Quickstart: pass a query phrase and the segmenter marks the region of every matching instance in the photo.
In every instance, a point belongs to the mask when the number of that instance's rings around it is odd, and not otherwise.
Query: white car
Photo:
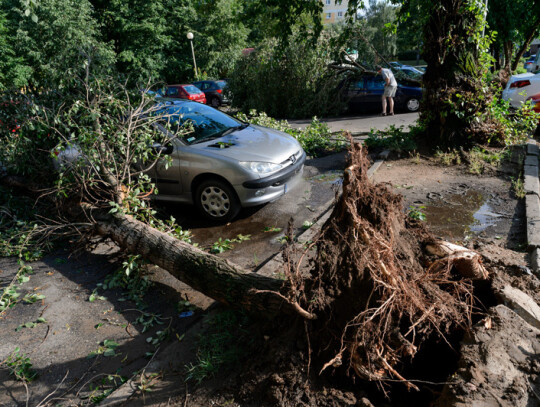
[[[511,106],[518,109],[524,101],[525,102],[528,97],[540,93],[540,74],[534,74],[529,72],[511,76],[506,87],[503,91],[502,96],[503,100],[509,101]]]

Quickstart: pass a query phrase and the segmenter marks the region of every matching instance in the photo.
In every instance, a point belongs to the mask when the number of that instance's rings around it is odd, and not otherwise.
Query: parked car
[[[230,102],[225,90],[227,83],[225,80],[207,80],[201,81],[193,82],[193,86],[194,85],[202,91],[204,92],[206,99],[208,104],[216,108],[222,105],[231,103]]]
[[[404,65],[400,66],[402,67],[396,68],[396,70],[403,73],[409,77],[414,79],[417,80],[421,80],[424,74],[424,72],[412,66]]]
[[[256,206],[276,200],[298,184],[302,176],[306,154],[296,139],[284,132],[242,122],[214,108],[189,101],[162,101],[157,106],[157,114],[163,115],[163,122],[157,125],[161,131],[171,135],[170,144],[152,146],[158,151],[171,157],[170,165],[161,165],[159,162],[148,171],[149,176],[156,182],[159,193],[155,199],[183,203],[194,204],[203,216],[210,220],[222,222],[230,220],[236,216],[242,207]],[[77,146],[68,146],[54,151],[56,168],[74,161],[81,155]],[[186,138],[175,138],[169,129],[191,123],[194,132],[188,134]]]
[[[530,101],[533,106],[534,111],[538,113],[540,113],[540,93],[538,93],[527,98],[527,101]]]
[[[180,84],[178,85],[168,85],[163,92],[163,96],[167,98],[173,98],[186,99],[197,102],[201,103],[206,104],[206,98],[204,93],[200,89],[195,86],[191,84]]]
[[[532,72],[534,67],[534,65],[536,58],[536,54],[532,55],[531,55],[528,60],[524,63],[524,67],[527,71],[528,72]]]
[[[384,88],[384,81],[381,75],[364,75],[364,76],[346,81],[342,89],[344,100],[348,102],[349,110],[374,110],[381,109],[381,101]],[[409,112],[415,112],[419,110],[422,97],[422,88],[409,82],[398,82],[398,87],[394,101],[396,109],[402,109]]]
[[[509,80],[502,94],[503,100],[509,101],[511,106],[518,109],[522,103],[527,99],[529,95],[540,93],[540,74],[534,74],[529,72],[527,73],[512,75]]]

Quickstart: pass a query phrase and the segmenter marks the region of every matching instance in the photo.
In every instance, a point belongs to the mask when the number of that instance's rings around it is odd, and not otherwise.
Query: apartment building
[[[334,0],[323,0],[323,11],[322,20],[323,24],[329,24],[344,21],[345,17],[348,7],[348,0],[342,0],[341,2]]]

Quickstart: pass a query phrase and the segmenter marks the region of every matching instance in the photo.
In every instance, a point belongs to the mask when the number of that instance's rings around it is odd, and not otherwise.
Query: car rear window
[[[222,89],[227,86],[227,82],[223,80],[220,80],[215,82],[217,86],[221,89]]]
[[[200,89],[193,85],[186,85],[182,87],[189,93],[193,93],[195,94],[202,93]]]

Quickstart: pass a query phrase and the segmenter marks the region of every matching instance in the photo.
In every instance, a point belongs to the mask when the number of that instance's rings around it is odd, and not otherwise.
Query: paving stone
[[[539,195],[528,195],[525,197],[526,201],[525,200],[526,208],[526,213],[527,221],[531,220],[540,220],[540,200],[538,196]]]
[[[533,248],[540,247],[540,220],[528,220],[527,223],[527,240],[529,248]]]
[[[502,300],[504,304],[510,308],[520,316],[527,322],[534,327],[540,329],[540,308],[536,302],[529,295],[518,289],[508,285],[495,294]]]
[[[537,165],[524,165],[524,189],[527,194],[539,194],[540,188],[539,171]]]
[[[538,277],[540,277],[540,248],[536,247],[530,252],[529,262],[531,266],[532,272]]]
[[[530,155],[534,155],[538,156],[540,152],[539,148],[535,141],[532,139],[528,139],[527,146],[527,154]]]
[[[384,159],[379,159],[377,160],[376,160],[368,171],[367,174],[369,180],[370,178],[370,181],[375,173],[384,162]]]
[[[532,166],[530,165],[537,166],[538,166],[538,156],[532,155],[527,155],[525,159],[524,165],[527,166]]]

